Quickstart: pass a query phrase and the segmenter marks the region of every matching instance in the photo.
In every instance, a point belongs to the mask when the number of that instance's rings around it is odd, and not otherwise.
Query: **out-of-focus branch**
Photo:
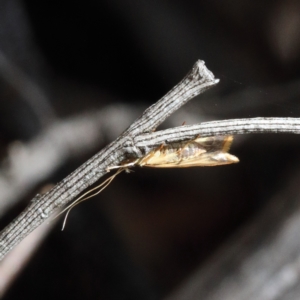
[[[34,112],[37,118],[42,126],[49,124],[55,120],[55,114],[46,96],[36,83],[19,68],[11,62],[0,49],[0,76],[15,90],[29,105]]]
[[[98,146],[105,142],[113,139],[125,128],[129,125],[130,120],[136,117],[137,113],[133,108],[122,105],[115,105],[107,107],[100,111],[91,113],[87,113],[67,120],[55,122],[53,125],[44,130],[33,140],[27,144],[16,142],[9,147],[8,156],[0,171],[0,216],[1,216],[21,198],[39,183],[46,179],[66,161],[92,151]]]
[[[300,295],[299,287],[300,269],[300,197],[299,190],[300,172],[291,174],[287,172],[290,179],[287,185],[279,192],[269,200],[264,209],[250,222],[240,230],[238,234],[231,239],[193,275],[180,288],[166,299],[171,300],[192,300],[196,299],[211,300],[219,300],[244,299],[251,300],[262,299],[266,300],[285,299],[299,299]],[[282,177],[286,177],[284,173]]]
[[[3,296],[15,279],[26,265],[29,260],[35,251],[47,235],[54,225],[55,221],[50,223],[46,223],[41,226],[27,237],[16,247],[9,254],[4,261],[0,264],[0,299]]]

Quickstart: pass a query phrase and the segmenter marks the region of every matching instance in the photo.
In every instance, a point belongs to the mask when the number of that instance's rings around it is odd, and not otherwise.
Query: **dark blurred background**
[[[5,174],[12,145],[27,145],[56,124],[97,111],[116,108],[103,125],[103,136],[90,147],[84,148],[80,139],[76,142],[81,151],[65,159],[50,171],[36,176],[23,192],[14,197],[17,204],[6,212],[1,224],[9,222],[44,185],[58,182],[116,137],[148,106],[155,102],[184,77],[198,58],[202,59],[220,81],[216,87],[188,103],[164,126],[188,124],[209,120],[265,116],[300,117],[300,67],[300,2],[291,0],[263,1],[193,1],[143,1],[42,1],[0,0],[0,152],[3,162],[1,172]],[[231,152],[241,159],[238,165],[210,168],[174,169],[167,170],[135,169],[134,173],[121,175],[99,196],[73,209],[64,232],[60,231],[60,220],[7,292],[3,299],[161,299],[175,290],[242,226],[266,205],[268,201],[289,179],[289,174],[299,166],[299,137],[287,135],[236,136]],[[116,124],[122,118],[123,124]]]

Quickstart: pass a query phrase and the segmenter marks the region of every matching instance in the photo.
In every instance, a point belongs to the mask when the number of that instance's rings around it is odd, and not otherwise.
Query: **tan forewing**
[[[161,168],[187,167],[212,166],[229,164],[239,162],[238,158],[228,153],[227,153],[233,140],[233,136],[213,136],[215,137],[197,138],[188,142],[168,144],[167,146],[163,146],[151,152],[139,161],[137,165],[143,166]]]

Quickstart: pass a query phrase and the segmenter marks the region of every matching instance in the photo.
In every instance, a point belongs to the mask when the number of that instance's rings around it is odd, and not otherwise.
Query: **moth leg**
[[[134,166],[138,163],[139,159],[137,159],[131,162],[119,165],[111,166],[106,168],[107,173],[108,172],[113,169],[117,169],[122,168],[127,169]]]

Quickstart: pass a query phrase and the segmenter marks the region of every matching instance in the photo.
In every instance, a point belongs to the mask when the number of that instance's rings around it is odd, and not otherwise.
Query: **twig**
[[[108,166],[119,164],[129,156],[139,157],[143,155],[139,149],[135,146],[133,138],[143,133],[152,131],[170,115],[188,101],[203,92],[210,87],[218,83],[211,72],[207,69],[202,61],[198,61],[184,79],[159,101],[147,109],[140,118],[135,121],[125,132],[114,141],[59,183],[47,193],[42,196],[38,195],[33,199],[28,207],[0,233],[0,259],[3,259],[8,252],[26,236],[60,208],[74,199],[78,194],[98,180],[105,174]]]
[[[72,200],[81,192],[103,176],[109,166],[119,165],[123,160],[129,157],[142,157],[155,147],[164,143],[187,140],[195,137],[200,134],[205,136],[224,134],[266,133],[268,132],[300,133],[300,119],[292,118],[259,118],[208,122],[196,125],[184,126],[156,132],[151,132],[170,115],[188,101],[218,82],[210,71],[205,68],[203,61],[198,61],[188,75],[164,97],[145,111],[142,116],[133,123],[122,135],[67,177],[46,194],[42,196],[37,195],[23,213],[21,214],[0,233],[0,258],[2,259],[13,247],[57,210]]]
[[[198,135],[204,136],[225,135],[239,134],[260,133],[287,133],[300,134],[300,118],[265,118],[257,117],[259,118],[240,119],[236,119],[217,121],[206,122],[199,124],[182,126],[156,132],[138,135],[134,140],[136,147],[143,149],[147,152],[156,147],[164,143],[182,141],[191,139]]]

